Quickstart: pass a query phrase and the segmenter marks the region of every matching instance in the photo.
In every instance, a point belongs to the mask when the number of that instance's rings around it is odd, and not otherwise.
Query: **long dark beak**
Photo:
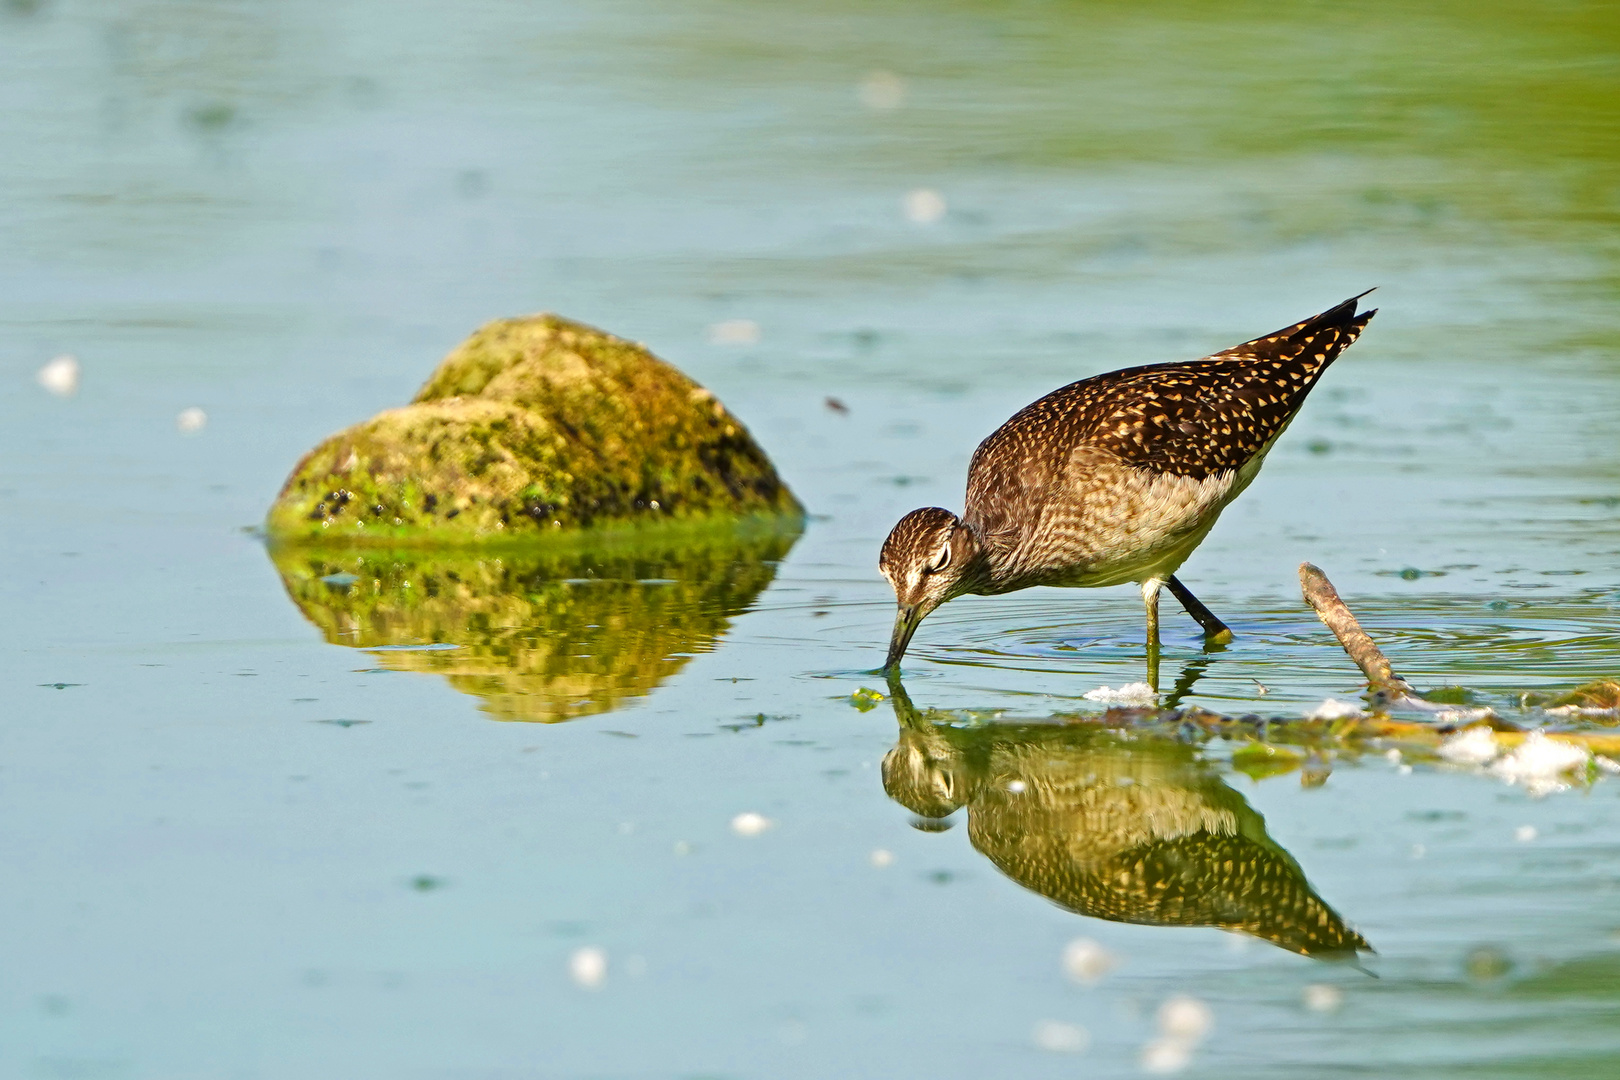
[[[897,669],[911,639],[927,612],[921,605],[909,605],[901,604],[898,608],[887,657],[883,670],[890,671]]]

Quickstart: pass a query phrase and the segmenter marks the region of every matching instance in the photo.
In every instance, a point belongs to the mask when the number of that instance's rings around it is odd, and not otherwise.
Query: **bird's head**
[[[882,546],[878,567],[896,592],[898,610],[884,670],[892,670],[897,666],[920,622],[943,602],[970,590],[969,570],[980,552],[973,532],[953,514],[939,507],[912,510],[897,523]]]

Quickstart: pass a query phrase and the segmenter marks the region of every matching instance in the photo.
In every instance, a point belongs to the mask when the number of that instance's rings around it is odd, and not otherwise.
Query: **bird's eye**
[[[927,571],[931,573],[937,572],[945,568],[949,565],[952,554],[950,545],[946,544],[941,550],[932,563],[928,566]]]

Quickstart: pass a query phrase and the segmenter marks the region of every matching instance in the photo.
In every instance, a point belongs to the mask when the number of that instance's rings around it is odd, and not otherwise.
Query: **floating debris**
[[[1517,842],[1524,843],[1532,842],[1538,838],[1538,831],[1533,825],[1525,824],[1516,828],[1514,832],[1514,837]]]
[[[853,693],[850,697],[851,702],[855,708],[863,712],[869,711],[885,700],[885,696],[880,692],[866,687],[862,687]]]
[[[867,859],[873,868],[882,869],[889,867],[894,863],[895,857],[893,853],[886,849],[879,848],[872,851]]]
[[[80,377],[80,364],[74,356],[65,354],[53,358],[38,370],[36,377],[40,385],[49,392],[61,397],[69,397],[74,395],[78,388]]]
[[[831,411],[840,415],[848,415],[850,411],[849,407],[839,398],[832,396],[826,396],[824,403],[826,408]]]
[[[207,414],[203,409],[196,407],[190,407],[181,411],[176,418],[176,428],[182,434],[195,434],[200,432],[206,427],[208,420]]]
[[[1483,945],[1470,950],[1464,958],[1463,965],[1464,972],[1469,978],[1479,982],[1493,982],[1502,978],[1512,971],[1514,964],[1506,954],[1495,946]]]
[[[1080,1053],[1086,1050],[1090,1043],[1090,1035],[1086,1029],[1073,1023],[1048,1019],[1036,1022],[1032,1035],[1035,1045],[1041,1050],[1057,1053]]]
[[[1157,693],[1147,683],[1137,682],[1123,685],[1117,690],[1105,685],[1087,692],[1083,696],[1085,700],[1114,704],[1151,706],[1157,703]]]
[[[604,983],[608,972],[608,957],[602,949],[592,946],[586,946],[575,950],[571,955],[569,961],[569,973],[574,982],[582,988],[593,990],[599,989]]]
[[[1118,964],[1116,956],[1094,939],[1082,937],[1074,939],[1065,946],[1062,956],[1062,965],[1065,972],[1072,980],[1087,985],[1096,984]]]
[[[752,837],[760,835],[774,826],[774,821],[760,814],[753,812],[745,812],[737,815],[731,820],[730,827],[737,835],[745,837]]]

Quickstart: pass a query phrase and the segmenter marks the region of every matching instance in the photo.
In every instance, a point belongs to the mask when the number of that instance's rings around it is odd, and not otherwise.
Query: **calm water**
[[[0,585],[6,647],[0,654],[0,1073],[26,1077],[523,1077],[1134,1076],[1150,1065],[1207,1077],[1620,1075],[1620,785],[1612,779],[1538,799],[1478,771],[1348,755],[1256,782],[1220,740],[1054,722],[1099,708],[1082,695],[1143,677],[1140,603],[1129,589],[958,600],[928,620],[907,657],[908,706],[874,677],[893,613],[874,561],[887,527],[914,505],[957,506],[972,447],[1016,408],[1066,381],[1130,363],[1193,357],[1275,328],[1375,284],[1382,311],[1181,576],[1239,635],[1215,654],[1168,604],[1164,677],[1189,705],[1287,715],[1360,690],[1357,672],[1297,597],[1296,564],[1323,565],[1407,678],[1498,705],[1620,671],[1620,19],[1600,5],[1319,8],[938,3],[258,4],[8,0],[0,6]],[[276,553],[250,533],[296,458],[325,434],[408,398],[443,354],[482,320],[548,308],[650,344],[744,417],[814,515],[803,534],[669,550],[405,558],[391,553]],[[1208,1033],[1165,1042],[1156,1012],[1180,995],[1209,1009]],[[34,373],[62,352],[83,366],[76,395],[52,396]],[[1305,956],[1323,934],[1365,938],[1361,967]],[[183,409],[207,412],[201,432],[176,430]]]

